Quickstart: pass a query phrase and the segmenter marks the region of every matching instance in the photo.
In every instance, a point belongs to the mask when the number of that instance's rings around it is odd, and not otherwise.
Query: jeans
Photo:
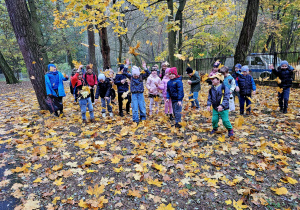
[[[132,111],[133,121],[135,122],[139,122],[139,117],[140,119],[141,120],[146,120],[146,106],[143,93],[132,93]],[[139,111],[140,113],[140,118],[139,115]]]
[[[80,110],[81,108],[82,119],[85,120],[86,120],[86,111],[87,107],[88,107],[90,115],[90,119],[94,119],[93,107],[92,105],[91,98],[89,97],[87,98],[82,98],[79,100]]]
[[[278,100],[280,109],[287,109],[288,107],[288,103],[290,91],[290,88],[283,88],[283,89],[282,93],[278,92]]]
[[[239,99],[240,105],[240,114],[244,114],[244,105],[246,101],[246,106],[248,107],[247,110],[248,111],[250,112],[251,111],[251,107],[250,106],[251,102],[248,98],[248,97],[251,98],[251,95],[240,95]]]
[[[190,96],[189,99],[194,99],[194,101],[191,101],[192,105],[192,107],[196,106],[197,109],[201,107],[199,105],[198,96],[199,92],[193,92],[193,96]],[[191,91],[190,94],[192,93]]]
[[[213,129],[217,130],[218,127],[219,117],[221,117],[224,127],[228,130],[231,130],[233,128],[229,120],[229,110],[224,110],[220,112],[216,111],[218,110],[213,109],[212,120]]]
[[[172,101],[172,105],[173,111],[175,118],[175,123],[177,123],[181,122],[181,115],[182,109],[182,105],[180,106],[177,101],[175,102]]]
[[[106,98],[101,98],[102,109],[102,113],[105,113],[106,111],[106,107],[109,113],[113,112],[112,111],[112,106],[110,104],[110,99],[108,100],[104,99]]]
[[[118,97],[119,109],[119,114],[123,113],[122,109],[123,105],[123,101],[124,99],[122,97],[123,93],[118,93]],[[129,99],[128,100],[126,104],[126,112],[129,113],[130,111],[131,96],[129,93],[125,99]]]

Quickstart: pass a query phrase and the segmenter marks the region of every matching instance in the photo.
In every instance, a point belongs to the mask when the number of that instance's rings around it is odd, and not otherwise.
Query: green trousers
[[[213,109],[212,120],[213,129],[217,129],[218,128],[219,116],[221,117],[224,127],[228,130],[231,130],[233,128],[229,120],[229,110],[227,109],[228,110],[224,110],[220,112],[216,111],[218,110]]]

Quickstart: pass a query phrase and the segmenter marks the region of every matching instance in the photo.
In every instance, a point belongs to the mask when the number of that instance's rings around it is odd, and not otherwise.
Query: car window
[[[263,62],[261,58],[259,57],[252,57],[251,60],[251,65],[263,65]]]

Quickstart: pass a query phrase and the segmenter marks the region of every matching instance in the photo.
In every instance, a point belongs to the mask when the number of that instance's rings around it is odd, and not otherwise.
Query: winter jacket
[[[115,78],[114,83],[116,86],[117,84],[118,92],[119,93],[123,93],[128,91],[129,89],[128,81],[127,83],[126,81],[123,85],[121,82],[121,80],[125,79],[127,78],[126,73],[127,75],[127,70],[128,70],[126,66],[122,71],[123,71],[122,73],[118,73]]]
[[[229,89],[230,89],[230,92],[233,93],[235,89],[236,85],[235,79],[229,74],[228,73],[227,77],[225,77],[223,82],[225,86]]]
[[[233,69],[234,73],[232,73],[232,76],[235,80],[237,78],[240,73],[241,75],[241,71],[235,72]]]
[[[111,90],[112,86],[109,78],[106,78],[104,82],[103,83],[101,82],[98,83],[96,92],[95,99],[98,99],[100,95],[100,98],[109,97],[111,96]]]
[[[191,86],[191,90],[192,94],[194,92],[199,92],[201,90],[200,81],[200,77],[198,72],[194,70],[192,76],[191,75],[190,79],[192,82]]]
[[[125,75],[129,78],[131,78],[131,86],[130,90],[132,94],[137,93],[143,93],[144,91],[144,87],[143,80],[147,78],[150,74],[150,71],[148,69],[144,69],[145,73],[141,73],[139,77],[140,78],[134,78],[131,74],[127,74]]]
[[[61,72],[55,71],[58,73],[52,72],[48,72],[45,76],[45,82],[47,95],[53,95],[55,97],[62,97],[66,96],[64,89],[64,86],[63,81],[67,81],[68,79],[63,76]],[[56,77],[58,80],[57,88],[58,92],[58,96],[56,93],[53,88],[54,87],[52,83],[51,85],[50,78],[55,74],[59,76],[57,77],[56,75]]]
[[[72,78],[71,80],[72,84],[73,87],[75,92],[78,94],[78,98],[80,99],[82,97],[80,93],[81,89],[82,91],[83,86],[87,86],[87,85],[84,79],[82,78],[80,81],[78,78],[79,74],[77,72]],[[86,97],[86,98],[90,97],[90,94]]]
[[[94,73],[90,74],[84,74],[83,77],[85,81],[85,83],[92,87],[93,87],[93,86],[98,84],[97,75]]]
[[[167,96],[167,84],[170,79],[168,76],[164,76],[164,79],[163,77],[162,81],[158,87],[161,91],[162,89],[163,97],[166,98]]]
[[[173,103],[174,102],[182,101],[184,97],[183,85],[182,81],[182,77],[179,77],[168,81],[167,86],[167,99],[171,99]]]
[[[256,86],[254,81],[251,75],[248,75],[244,76],[243,74],[239,74],[237,78],[236,79],[236,87],[237,85],[240,89],[240,95],[251,95],[252,91],[254,91],[256,90]]]
[[[156,95],[158,95],[159,91],[159,89],[155,84],[156,82],[159,86],[161,82],[161,80],[158,76],[154,77],[151,75],[150,75],[147,80],[146,84],[146,88],[149,90],[149,94]]]
[[[223,110],[225,110],[229,109],[229,104],[230,92],[228,88],[223,83],[218,86],[212,86],[210,90],[209,91],[208,99],[207,104],[210,108],[211,104],[215,110],[218,110],[217,106],[218,107],[220,104],[223,108]],[[221,102],[222,99],[222,104]],[[223,96],[223,100],[222,98]]]
[[[276,71],[274,68],[273,72],[276,76],[277,78],[278,76],[281,81],[281,83],[277,85],[281,88],[288,88],[292,86],[293,76],[293,72],[294,68],[293,67],[289,65],[287,69],[281,69],[280,65]]]

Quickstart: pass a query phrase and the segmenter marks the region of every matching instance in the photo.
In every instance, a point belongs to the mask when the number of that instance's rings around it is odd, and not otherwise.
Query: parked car
[[[246,57],[246,65],[248,65],[252,76],[255,78],[263,77],[263,78],[268,76],[268,77],[272,78],[271,77],[272,70],[268,67],[272,64],[273,64],[274,59],[274,55],[259,54],[253,53],[252,54]],[[225,66],[229,67],[229,69],[234,71],[234,57],[227,57],[225,61]],[[278,67],[281,61],[281,59],[277,57],[277,61],[276,64],[277,64],[276,68]]]

